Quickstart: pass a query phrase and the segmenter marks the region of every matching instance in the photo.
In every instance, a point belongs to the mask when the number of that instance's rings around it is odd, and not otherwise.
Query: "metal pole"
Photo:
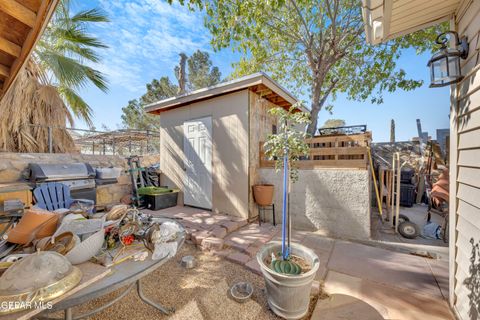
[[[400,206],[400,192],[401,172],[400,155],[401,154],[397,153],[397,175],[396,184],[397,182],[396,189],[396,215],[395,222],[396,220],[395,227],[395,233],[398,233],[399,218]]]
[[[114,156],[115,154],[115,150],[116,152],[115,147],[115,141],[113,138],[112,143],[112,152]]]
[[[95,151],[95,143],[93,140],[92,145],[92,154],[96,154],[94,153]]]
[[[50,126],[48,126],[48,147],[49,153],[53,153],[53,144],[52,127]]]
[[[105,139],[102,140],[103,144],[103,155],[107,154],[106,153],[106,148]]]

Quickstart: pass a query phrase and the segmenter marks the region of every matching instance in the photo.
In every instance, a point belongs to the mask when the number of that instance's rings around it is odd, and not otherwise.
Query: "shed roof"
[[[0,0],[0,101],[11,85],[22,67],[27,60],[36,43],[50,19],[59,0]]]
[[[250,88],[253,91],[258,93],[268,100],[275,104],[286,108],[291,106],[298,101],[294,96],[263,72],[259,72],[230,81],[221,83],[213,86],[193,91],[183,95],[173,97],[146,105],[145,109],[148,113],[157,114],[169,110],[185,106],[196,102],[213,98],[222,95]],[[301,111],[307,111],[306,109]]]
[[[449,20],[452,15],[456,13],[463,1],[461,0],[366,0],[362,0],[362,11],[365,28],[367,43],[376,44],[435,25],[442,22]]]

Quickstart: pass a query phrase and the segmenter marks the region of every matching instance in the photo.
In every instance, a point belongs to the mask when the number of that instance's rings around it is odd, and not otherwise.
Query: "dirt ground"
[[[247,270],[243,267],[225,260],[221,258],[203,253],[191,245],[185,244],[176,257],[142,280],[144,291],[147,297],[168,307],[176,307],[176,312],[168,317],[155,309],[143,303],[138,297],[134,289],[127,296],[112,306],[88,319],[137,319],[210,320],[280,319],[269,310],[264,289],[265,288],[263,278]],[[254,287],[254,292],[251,300],[243,304],[239,304],[230,298],[228,292],[231,285],[239,281],[249,281]],[[119,294],[113,293],[74,309],[74,315],[100,306]],[[197,266],[193,269],[187,270],[180,266],[180,258],[185,255],[192,255],[196,257]],[[310,314],[304,319],[309,319],[316,300],[312,297]]]

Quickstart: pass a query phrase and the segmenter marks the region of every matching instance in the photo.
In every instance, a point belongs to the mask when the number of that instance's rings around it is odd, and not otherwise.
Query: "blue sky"
[[[228,48],[219,52],[214,52],[210,46],[210,34],[203,26],[203,18],[201,13],[191,11],[179,5],[172,5],[160,0],[125,0],[119,1],[101,0],[75,1],[72,9],[100,7],[108,13],[111,22],[89,30],[111,47],[103,53],[104,60],[95,68],[105,73],[110,84],[110,91],[106,94],[90,86],[82,90],[81,94],[94,110],[94,125],[100,130],[104,125],[113,130],[121,125],[121,110],[129,101],[142,95],[145,91],[145,84],[156,78],[167,75],[174,81],[173,68],[178,62],[178,53],[183,52],[189,54],[199,49],[209,52],[213,63],[220,68],[223,76],[227,76],[232,70],[231,64],[240,58]],[[366,124],[373,133],[374,141],[387,141],[389,137],[391,119],[396,119],[396,140],[407,140],[416,135],[416,119],[421,118],[423,129],[435,138],[435,129],[449,127],[449,88],[428,89],[429,76],[426,64],[431,55],[425,54],[417,56],[413,50],[406,50],[397,65],[406,70],[408,75],[416,79],[422,79],[426,82],[422,88],[409,92],[400,91],[384,94],[384,104],[374,105],[368,102],[359,102],[347,100],[341,94],[334,103],[333,116],[324,111],[320,114],[319,124],[330,118],[345,119],[348,125]],[[85,124],[77,120],[76,127],[85,128]]]

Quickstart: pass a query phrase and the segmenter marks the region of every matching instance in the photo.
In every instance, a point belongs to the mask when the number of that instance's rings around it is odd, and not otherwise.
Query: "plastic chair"
[[[86,206],[90,208],[86,211],[89,213],[93,213],[94,204],[94,200],[84,199],[72,199],[71,197],[70,190],[68,186],[64,184],[56,182],[48,182],[50,183],[45,183],[36,188],[33,192],[34,197],[36,202],[35,206],[49,211],[54,211],[60,209],[69,209],[74,204],[78,204],[81,206]]]

